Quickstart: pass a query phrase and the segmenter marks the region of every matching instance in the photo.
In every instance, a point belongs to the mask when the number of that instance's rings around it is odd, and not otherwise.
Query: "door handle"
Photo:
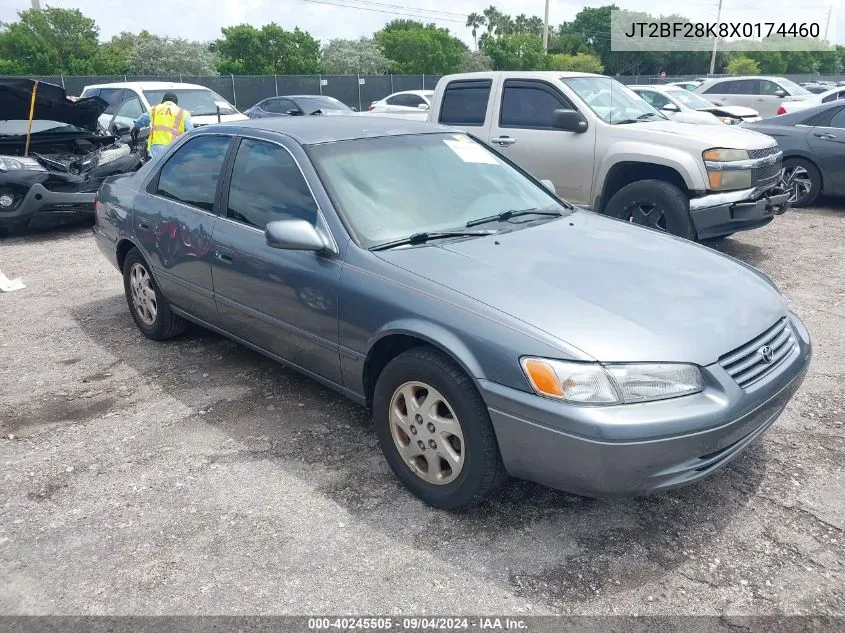
[[[499,136],[501,137],[494,138],[491,142],[496,145],[503,147],[507,147],[512,145],[516,143],[516,139],[512,137],[508,136]]]
[[[836,136],[830,134],[824,133],[814,133],[814,137],[815,136],[822,139],[829,140],[836,140]]]
[[[140,230],[147,231],[151,230],[151,229],[150,225],[144,222],[139,222],[138,225],[138,229]]]
[[[230,264],[234,261],[231,255],[227,253],[219,251],[215,251],[215,258],[220,261],[227,264]]]

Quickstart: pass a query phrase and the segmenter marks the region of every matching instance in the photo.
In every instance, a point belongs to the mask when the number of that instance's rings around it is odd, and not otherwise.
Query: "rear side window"
[[[510,80],[505,82],[502,99],[502,107],[500,115],[500,126],[505,127],[552,129],[553,111],[560,109],[573,109],[554,89],[542,82],[515,81]]]
[[[389,105],[409,107],[416,107],[420,104],[424,103],[423,99],[417,95],[411,94],[401,94],[387,99],[387,104]]]
[[[183,144],[168,160],[161,170],[155,193],[160,196],[211,212],[213,211],[221,168],[230,142],[230,137],[211,135],[197,137]]]
[[[449,83],[445,90],[438,122],[449,125],[484,126],[492,82],[492,80],[457,80]]]
[[[824,111],[816,114],[806,119],[800,123],[802,125],[820,127],[830,127],[833,116],[839,113],[842,108],[832,107]]]

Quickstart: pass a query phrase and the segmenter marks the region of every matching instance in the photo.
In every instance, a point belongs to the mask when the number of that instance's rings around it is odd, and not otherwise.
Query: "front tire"
[[[783,162],[781,181],[780,185],[791,191],[789,201],[792,206],[799,207],[806,207],[812,205],[820,195],[822,186],[821,175],[815,165],[805,159],[791,158]]]
[[[148,338],[155,340],[165,340],[183,333],[187,325],[186,321],[172,312],[170,305],[163,296],[153,277],[149,266],[138,249],[133,247],[126,255],[123,266],[124,285],[125,293],[130,312],[139,330]]]
[[[379,444],[393,472],[411,492],[431,506],[451,510],[467,507],[483,501],[502,485],[507,477],[487,408],[472,381],[457,363],[438,350],[426,346],[412,349],[401,354],[388,363],[377,380],[373,401],[373,415]]]
[[[688,196],[676,186],[666,182],[657,180],[640,180],[624,186],[611,197],[604,209],[604,214],[626,221],[691,240],[696,240],[696,233],[690,216]]]

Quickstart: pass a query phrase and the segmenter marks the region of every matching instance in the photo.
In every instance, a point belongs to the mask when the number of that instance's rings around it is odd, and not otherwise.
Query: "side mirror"
[[[428,111],[430,106],[428,104],[422,103],[420,104],[418,104],[417,109],[418,109],[422,111]]]
[[[287,115],[294,116],[300,116],[303,114],[300,110],[296,110],[292,109],[286,112]]]
[[[781,90],[776,90],[774,94],[778,97],[781,98],[783,98],[787,96],[787,94],[784,90],[780,89]]]
[[[554,183],[550,180],[546,179],[543,179],[539,181],[549,190],[556,195],[556,191]]]
[[[131,130],[131,127],[125,124],[116,122],[112,124],[112,130],[114,134],[119,135],[123,135],[127,133]]]
[[[564,131],[568,131],[578,133],[586,132],[588,128],[588,123],[581,113],[574,110],[564,109],[558,109],[553,112],[552,119],[552,126],[556,129]]]
[[[357,107],[353,107],[350,109],[354,112],[358,112],[358,108]]]
[[[679,112],[680,108],[675,104],[671,103],[668,103],[662,107],[661,110],[669,112]]]
[[[310,222],[303,220],[279,220],[268,223],[265,229],[266,243],[273,248],[288,250],[312,251],[317,252],[325,250],[328,246],[327,242],[324,238]]]

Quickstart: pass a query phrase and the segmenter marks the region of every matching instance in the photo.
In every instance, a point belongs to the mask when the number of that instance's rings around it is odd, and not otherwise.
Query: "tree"
[[[583,53],[578,53],[574,55],[560,54],[549,55],[549,69],[553,70],[586,72],[593,73],[603,73],[604,67],[597,56]]]
[[[321,58],[321,64],[324,72],[328,74],[381,74],[389,68],[390,62],[379,50],[374,41],[369,38],[362,37],[356,40],[350,39],[334,39],[324,46]]]
[[[542,70],[546,68],[546,57],[541,39],[535,36],[524,34],[486,38],[484,45],[484,52],[492,61],[494,70]]]
[[[251,25],[245,24],[221,28],[223,37],[215,42],[213,49],[221,56],[216,68],[223,74],[315,74],[320,72],[320,44],[309,33],[296,28],[289,32],[275,23],[269,23],[258,29]]]
[[[759,72],[769,75],[778,75],[787,72],[787,62],[780,51],[773,50],[771,51],[750,51],[743,54],[758,63],[759,68]]]
[[[129,73],[140,75],[215,75],[215,57],[207,45],[178,38],[172,38],[149,35],[148,37],[138,38],[129,56]]]
[[[91,71],[97,74],[112,75],[131,74],[133,71],[130,58],[137,43],[152,36],[148,31],[142,31],[139,35],[127,32],[122,32],[118,35],[113,36],[111,40],[100,45],[91,62]]]
[[[726,70],[729,74],[742,75],[754,75],[760,73],[760,68],[758,62],[744,55],[734,56],[727,64]]]
[[[448,30],[432,24],[425,25],[421,23],[408,20],[394,20],[386,25],[383,29],[375,34],[374,40],[385,57],[390,60],[391,70],[399,74],[447,74],[457,72],[463,55],[468,49],[463,42],[450,34]]]
[[[483,11],[486,22],[488,36],[492,36],[499,24],[502,14],[495,6],[492,5]]]
[[[480,51],[468,51],[463,54],[459,67],[458,72],[477,72],[490,70],[494,69],[492,61],[487,55]]]
[[[473,12],[467,16],[466,28],[470,28],[477,52],[479,49],[479,44],[477,36],[477,30],[487,24],[486,19],[483,15]]]
[[[18,12],[18,22],[3,25],[4,29],[0,34],[0,60],[5,60],[4,66],[17,68],[20,74],[86,74],[90,72],[91,59],[97,51],[99,30],[94,20],[87,17],[78,10],[48,7],[40,11],[30,10]]]

